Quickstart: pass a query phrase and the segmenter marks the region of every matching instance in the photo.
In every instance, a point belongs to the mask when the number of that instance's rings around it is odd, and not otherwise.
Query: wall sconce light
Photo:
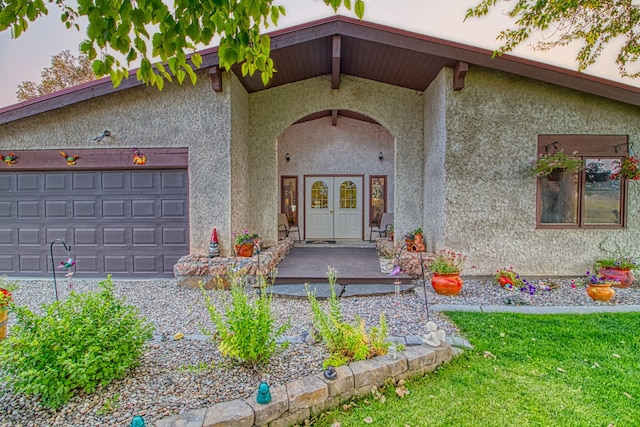
[[[378,157],[378,158],[381,162],[383,159],[383,153],[384,152],[380,151]]]
[[[103,138],[112,136],[111,135],[111,132],[108,130],[104,130],[102,134],[94,138],[93,137],[93,141],[98,142],[100,142]]]
[[[287,152],[285,156],[286,161],[289,162],[291,158],[291,157],[290,153]]]

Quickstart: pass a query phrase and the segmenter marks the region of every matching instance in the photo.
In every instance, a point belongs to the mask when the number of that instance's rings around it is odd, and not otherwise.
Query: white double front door
[[[305,234],[307,239],[362,239],[363,215],[363,176],[305,176]]]

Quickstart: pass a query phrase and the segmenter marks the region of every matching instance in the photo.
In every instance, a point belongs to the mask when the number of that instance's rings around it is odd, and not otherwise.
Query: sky
[[[466,9],[475,5],[480,0],[365,0],[366,6],[364,20],[488,49],[494,49],[500,45],[495,39],[500,30],[510,27],[510,21],[504,12],[514,2],[503,2],[487,17],[464,20]],[[17,39],[12,39],[9,31],[0,32],[0,108],[17,103],[16,94],[18,84],[27,81],[39,82],[41,70],[50,66],[51,57],[66,49],[74,55],[78,55],[78,46],[85,36],[83,31],[67,30],[60,21],[59,14],[54,7],[48,16],[31,23],[27,31]],[[277,4],[285,5],[287,13],[280,20],[277,28],[279,29],[319,19],[333,15],[333,10],[321,0],[275,0]],[[513,54],[518,56],[574,70],[578,67],[575,58],[578,47],[567,47],[542,53],[533,51],[529,46],[520,46]],[[609,49],[596,64],[588,69],[587,73],[640,87],[640,79],[623,79],[618,76],[614,49]],[[352,13],[342,8],[339,13],[346,16],[356,16]],[[274,31],[273,26],[267,31]]]

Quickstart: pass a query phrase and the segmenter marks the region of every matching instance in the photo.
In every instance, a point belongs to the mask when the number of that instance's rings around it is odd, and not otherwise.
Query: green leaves
[[[100,384],[107,385],[116,378],[122,378],[130,367],[134,366],[142,352],[144,344],[151,336],[153,326],[137,316],[139,309],[125,304],[123,299],[115,297],[113,293],[114,286],[109,275],[106,280],[100,282],[100,292],[81,294],[72,292],[67,300],[43,306],[44,315],[33,314],[27,307],[11,306],[17,318],[17,324],[12,327],[12,333],[0,343],[0,367],[3,371],[12,373],[8,378],[16,392],[40,395],[43,405],[53,409],[58,408],[71,398],[79,388],[90,394]]]
[[[282,5],[273,5],[273,0],[212,0],[204,2],[195,2],[191,0],[176,0],[171,8],[159,0],[130,1],[112,2],[108,0],[78,0],[77,9],[67,6],[61,7],[61,20],[67,28],[77,28],[74,19],[85,15],[89,21],[86,29],[87,39],[80,45],[80,51],[94,61],[93,69],[98,77],[110,75],[115,87],[128,75],[128,67],[141,57],[146,69],[137,71],[137,77],[146,83],[162,89],[165,79],[170,80],[170,75],[160,71],[154,72],[158,64],[168,64],[171,71],[181,83],[188,74],[193,84],[197,78],[186,58],[198,44],[208,45],[217,35],[220,39],[220,65],[228,70],[235,64],[242,63],[243,74],[253,75],[256,71],[260,71],[262,81],[266,85],[275,71],[273,62],[270,58],[270,39],[260,35],[261,28],[268,28],[270,23],[277,25],[280,16],[286,14]],[[28,27],[28,23],[48,12],[44,0],[12,0],[0,8],[0,32],[10,28],[14,37],[19,37]],[[96,59],[98,51],[111,51],[125,57],[125,65],[113,60],[108,61]],[[352,5],[351,0],[323,0],[335,10],[343,5],[350,10]],[[362,19],[364,12],[364,0],[355,0],[354,7],[356,15]]]

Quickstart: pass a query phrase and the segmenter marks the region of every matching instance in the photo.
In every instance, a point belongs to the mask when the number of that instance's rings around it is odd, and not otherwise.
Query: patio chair
[[[380,222],[377,226],[373,225],[370,230],[370,237],[369,241],[372,242],[372,235],[374,232],[379,234],[379,237],[387,237],[387,233],[389,232],[394,220],[394,213],[383,213]]]
[[[300,232],[299,227],[294,224],[289,226],[289,222],[285,213],[280,213],[278,216],[278,233],[284,233],[284,237],[288,237],[290,233],[298,233],[298,242],[301,241]]]

